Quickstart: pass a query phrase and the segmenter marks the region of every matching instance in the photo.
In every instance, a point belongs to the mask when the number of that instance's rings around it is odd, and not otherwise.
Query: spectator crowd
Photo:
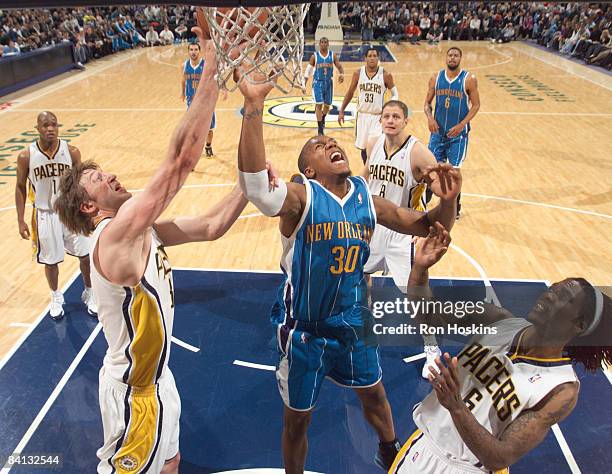
[[[607,2],[595,3],[576,2],[566,3],[535,2],[339,2],[340,21],[345,32],[360,33],[362,40],[405,41],[417,45],[425,41],[431,44],[444,40],[484,40],[501,43],[517,40],[530,40],[551,49],[610,69],[611,65],[610,57],[612,45],[609,29],[612,18],[612,3]]]
[[[609,31],[612,18],[612,3],[488,2],[339,2],[339,16],[345,32],[360,34],[363,41],[406,41],[416,45],[426,41],[432,45],[443,40],[484,40],[501,43],[517,40],[529,40],[566,55],[610,69],[612,65],[612,38]],[[143,6],[101,7],[66,9],[0,10],[0,56],[7,56],[29,51],[42,47],[67,42],[73,45],[76,60],[82,63],[122,50],[142,46],[154,46],[192,39],[191,27],[195,24],[192,6]],[[310,15],[319,16],[321,4],[312,4]],[[319,18],[313,18],[315,26]]]
[[[139,6],[41,9],[15,10],[0,10],[0,57],[19,54],[47,46],[69,42],[73,47],[76,61],[81,65],[95,58],[99,58],[118,51],[144,46],[154,46],[168,44],[194,38],[191,27],[195,25],[193,7],[179,6]]]

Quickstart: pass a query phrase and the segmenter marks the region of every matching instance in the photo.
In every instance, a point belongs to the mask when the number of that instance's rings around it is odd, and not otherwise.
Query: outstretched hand
[[[447,163],[437,163],[439,164],[429,166],[425,169],[424,178],[432,192],[442,200],[455,200],[461,191],[462,179],[460,170]]]
[[[246,100],[253,100],[251,101],[263,100],[274,87],[274,82],[271,80],[266,82],[266,76],[262,73],[256,70],[246,73],[240,66],[234,70],[234,81],[239,82],[239,89]],[[257,82],[253,84],[251,81]]]
[[[443,256],[447,252],[451,239],[449,232],[439,222],[435,222],[429,229],[429,234],[425,237],[418,239],[414,260],[414,265],[419,267],[428,269],[438,262]]]
[[[429,367],[430,372],[428,378],[432,386],[441,405],[450,411],[466,407],[461,397],[460,384],[458,373],[458,361],[457,357],[451,358],[448,353],[444,353],[444,359],[446,366],[438,356],[435,361],[437,368]]]

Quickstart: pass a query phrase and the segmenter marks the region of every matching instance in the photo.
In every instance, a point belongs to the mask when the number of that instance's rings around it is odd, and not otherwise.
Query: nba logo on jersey
[[[358,203],[360,206],[363,202],[362,194],[360,192],[358,195]]]

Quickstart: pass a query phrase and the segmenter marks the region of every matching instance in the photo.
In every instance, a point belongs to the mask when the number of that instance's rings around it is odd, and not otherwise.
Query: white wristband
[[[265,215],[270,217],[275,216],[280,212],[287,196],[287,188],[286,183],[282,180],[278,180],[278,187],[271,186],[269,182],[268,173],[265,169],[255,173],[243,172],[239,170],[239,183],[242,191],[247,199],[251,202]]]

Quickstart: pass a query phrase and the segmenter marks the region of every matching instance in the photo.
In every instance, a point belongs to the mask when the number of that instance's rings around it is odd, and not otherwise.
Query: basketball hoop
[[[216,46],[217,80],[220,88],[230,91],[235,90],[241,81],[245,79],[254,84],[269,82],[274,82],[276,88],[287,94],[295,87],[304,88],[304,79],[302,69],[302,62],[304,47],[303,23],[310,4],[291,4],[289,5],[262,7],[237,7],[233,8],[221,7],[207,7],[203,9],[208,26],[210,36]],[[244,72],[236,84],[230,82],[234,71],[239,65]],[[258,72],[261,79],[254,78],[252,72]]]

